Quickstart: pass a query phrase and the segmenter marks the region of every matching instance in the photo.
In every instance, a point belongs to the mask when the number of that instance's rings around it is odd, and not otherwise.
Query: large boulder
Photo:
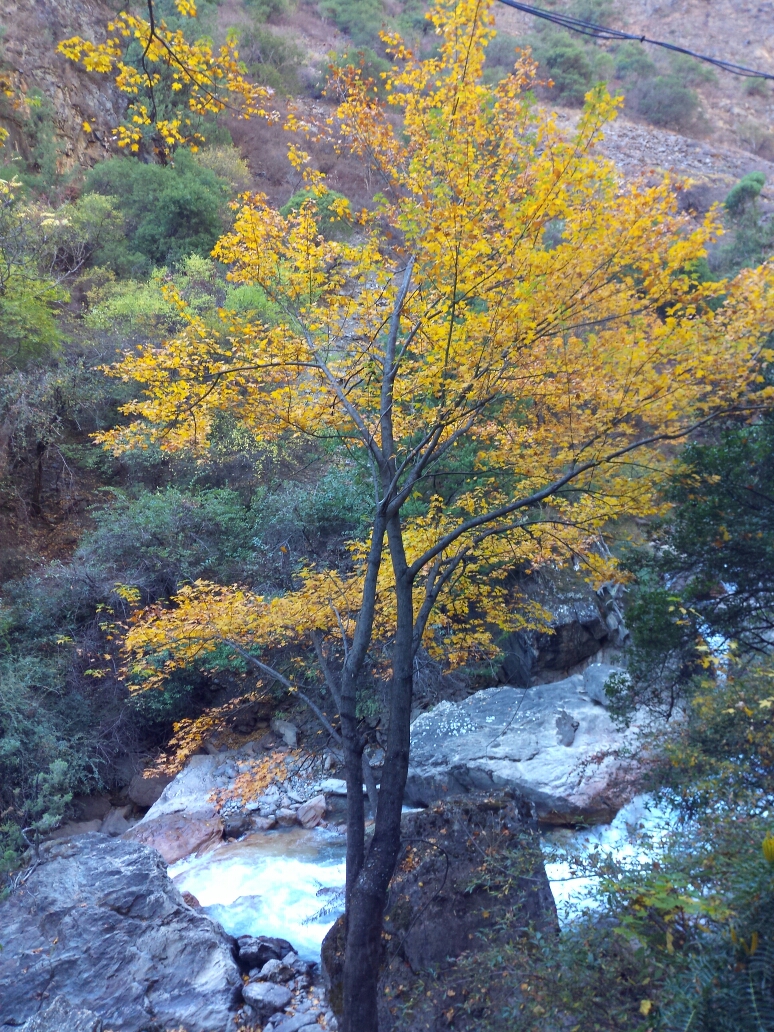
[[[465,952],[478,948],[482,934],[494,943],[518,939],[529,926],[549,935],[558,932],[556,909],[544,866],[531,806],[511,793],[494,796],[471,796],[446,800],[424,811],[403,816],[401,834],[403,849],[391,885],[384,921],[382,989],[388,999],[396,986],[412,986],[426,973],[443,971]],[[341,917],[327,934],[322,946],[322,965],[331,1007],[340,1015],[343,997],[344,925]],[[442,1014],[432,1015],[422,1010],[422,1019],[411,1028],[446,1028]],[[380,1028],[391,1029],[394,1023],[386,1009],[381,1016]],[[422,992],[412,994],[421,1009],[427,1004]]]
[[[125,833],[124,837],[156,849],[169,865],[191,854],[203,851],[223,838],[224,825],[217,811],[214,793],[228,783],[215,772],[223,762],[219,755],[193,755],[183,770],[166,786],[142,819]]]
[[[43,862],[31,872],[25,883],[0,905],[0,1026],[17,1026],[40,1014],[40,1021],[29,1029],[48,1029],[54,1017],[45,1013],[62,996],[74,1011],[92,1011],[113,1032],[142,1032],[184,1028],[189,1032],[207,1032],[228,1027],[241,1001],[241,978],[233,954],[233,940],[206,915],[189,907],[172,883],[158,854],[140,844],[92,834],[44,846]]]
[[[614,668],[598,664],[563,680],[526,689],[506,686],[479,691],[461,703],[444,702],[419,717],[412,726],[410,765],[406,801],[420,806],[462,792],[486,792],[507,786],[533,803],[541,820],[555,823],[608,822],[635,792],[635,767],[629,755],[636,747],[641,727],[635,723],[626,731],[619,729],[605,708],[603,686],[605,678],[615,672]]]
[[[502,642],[503,660],[500,679],[516,686],[526,686],[562,679],[605,648],[618,648],[625,642],[628,634],[624,625],[616,589],[606,586],[597,591],[570,569],[554,570],[550,577],[543,575],[526,578],[519,586],[525,597],[541,606],[550,614],[547,631],[519,631],[506,636]]]

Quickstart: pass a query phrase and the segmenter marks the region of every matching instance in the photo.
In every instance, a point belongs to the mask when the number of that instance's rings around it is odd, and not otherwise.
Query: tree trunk
[[[408,770],[410,738],[410,719],[413,683],[413,589],[407,575],[399,517],[395,517],[388,525],[388,539],[395,577],[397,601],[397,627],[392,659],[393,672],[390,697],[389,727],[382,778],[379,792],[374,835],[357,878],[352,885],[348,898],[343,996],[343,1032],[378,1032],[378,982],[384,953],[382,936],[384,911],[390,882],[400,850],[401,813]],[[362,801],[362,786],[358,794]]]

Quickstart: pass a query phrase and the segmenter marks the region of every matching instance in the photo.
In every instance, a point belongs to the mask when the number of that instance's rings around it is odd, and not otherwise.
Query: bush
[[[343,195],[334,191],[326,189],[323,194],[319,196],[309,189],[304,189],[295,193],[279,211],[285,217],[300,210],[303,204],[310,200],[314,201],[316,208],[316,220],[320,233],[327,239],[340,239],[348,237],[352,231],[352,225],[350,220],[341,218],[332,207],[335,201],[339,201],[345,199]]]
[[[743,177],[731,190],[724,201],[724,207],[733,215],[740,215],[758,198],[766,181],[765,173],[760,172],[751,172]]]
[[[654,77],[657,73],[656,65],[651,60],[642,44],[634,42],[628,42],[621,44],[614,52],[614,67],[616,77],[624,81],[635,81]]]
[[[699,98],[695,91],[684,83],[674,74],[659,75],[641,83],[627,95],[627,105],[632,108],[641,116],[655,126],[680,130],[687,130],[694,124],[699,108]]]
[[[593,54],[566,31],[550,29],[543,32],[535,46],[535,56],[539,63],[539,73],[550,77],[554,84],[555,98],[571,105],[579,105],[583,103],[586,94],[596,82]]]
[[[320,13],[333,20],[337,27],[347,34],[356,46],[369,46],[378,45],[380,32],[385,24],[386,16],[381,0],[320,0]]]
[[[100,717],[84,696],[65,690],[64,668],[29,657],[21,659],[6,658],[0,662],[0,873],[16,867],[28,841],[36,840],[59,823],[74,793],[92,791],[101,784],[98,735]]]
[[[110,268],[119,276],[146,274],[155,266],[177,262],[192,253],[208,256],[225,227],[227,191],[224,183],[209,169],[204,167],[185,151],[180,151],[173,165],[144,164],[131,158],[114,158],[97,165],[86,176],[85,191],[111,197],[115,208],[123,215],[126,238],[103,242],[94,254],[95,264]]]
[[[163,491],[142,494],[136,499],[119,498],[112,505],[93,513],[97,528],[85,537],[75,556],[75,563],[100,571],[100,578],[106,582],[119,581],[140,588],[147,601],[174,594],[184,584],[202,577],[228,583],[239,578],[249,555],[254,534],[254,516],[235,491],[220,488],[188,493],[174,487]]]
[[[264,27],[256,21],[251,26],[238,29],[240,58],[244,61],[251,76],[256,82],[270,87],[283,94],[297,93],[299,89],[299,71],[304,61],[304,53],[292,39]]]

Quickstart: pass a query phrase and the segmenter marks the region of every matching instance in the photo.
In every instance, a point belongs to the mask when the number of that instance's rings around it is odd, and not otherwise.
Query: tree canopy
[[[186,326],[176,337],[127,353],[111,374],[142,386],[142,396],[124,408],[131,422],[98,437],[115,452],[156,443],[166,450],[206,449],[215,420],[226,411],[263,443],[307,437],[370,468],[374,492],[367,535],[351,542],[348,562],[336,569],[310,563],[298,569],[291,589],[271,597],[201,581],[179,591],[173,605],[138,614],[126,640],[131,675],[149,687],[201,654],[229,645],[266,677],[297,690],[322,682],[340,714],[337,722],[316,710],[346,756],[349,805],[345,1017],[346,1032],[375,1030],[382,910],[400,839],[400,811],[406,778],[414,660],[423,646],[449,664],[494,654],[501,630],[538,625],[546,614],[507,592],[508,572],[574,561],[595,582],[617,575],[604,537],[615,519],[658,514],[663,504],[655,490],[670,461],[668,446],[723,411],[750,412],[769,397],[760,369],[771,357],[773,268],[748,269],[732,283],[698,284],[691,272],[718,228],[710,217],[697,226],[678,212],[671,183],[624,182],[596,147],[619,104],[601,88],[591,91],[576,129],[568,134],[533,103],[534,68],[527,59],[494,87],[483,80],[485,53],[494,33],[491,10],[472,0],[440,0],[429,16],[441,42],[436,56],[417,59],[396,36],[385,39],[395,62],[379,92],[357,69],[341,69],[333,83],[340,100],[335,116],[313,125],[291,116],[288,128],[326,138],[361,158],[381,187],[370,209],[355,214],[344,197],[331,202],[322,177],[295,143],[288,150],[310,193],[297,209],[282,215],[260,193],[246,199],[214,251],[235,284],[260,288],[269,303],[261,320],[224,312],[215,328],[176,299]],[[357,719],[357,690],[366,670],[381,664],[388,672],[388,731],[374,836],[366,849],[362,789],[364,740]],[[348,240],[325,239],[319,231],[322,198],[330,212],[355,224]],[[285,673],[272,664],[273,650],[292,643],[317,659]]]

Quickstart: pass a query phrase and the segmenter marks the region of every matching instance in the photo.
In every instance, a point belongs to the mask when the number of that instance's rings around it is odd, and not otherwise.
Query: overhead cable
[[[699,61],[707,63],[727,72],[743,77],[766,79],[774,81],[774,73],[764,72],[698,53],[683,47],[663,41],[651,39],[644,35],[633,34],[596,24],[564,14],[539,8],[513,0],[498,0],[502,4],[526,14],[537,17],[571,31],[602,40],[633,41],[660,47],[667,50],[689,56]]]

